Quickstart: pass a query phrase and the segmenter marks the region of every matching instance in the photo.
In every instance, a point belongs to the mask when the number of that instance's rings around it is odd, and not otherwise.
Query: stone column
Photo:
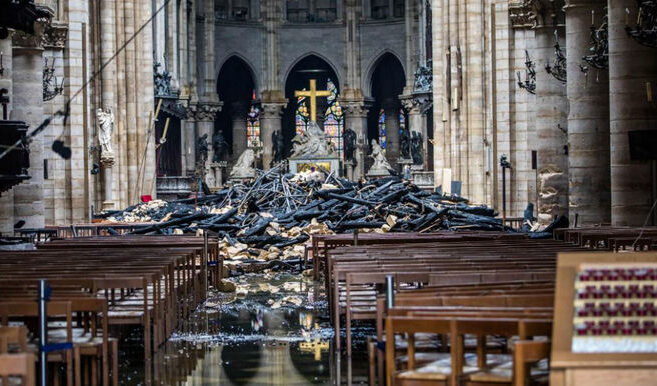
[[[262,165],[264,170],[269,170],[273,157],[273,145],[272,136],[274,132],[278,131],[280,132],[282,125],[282,120],[281,122],[283,108],[286,106],[286,102],[272,102],[264,103],[263,101],[260,120],[261,130],[261,141],[263,145],[262,154]]]
[[[629,21],[630,27],[634,27],[638,17],[637,2],[632,0],[608,0],[609,18],[609,61],[611,174],[611,223],[616,226],[628,225],[633,226],[642,226],[655,199],[655,161],[634,161],[630,159],[628,132],[636,130],[657,130],[657,106],[655,101],[657,88],[657,50],[639,44],[625,32],[625,8],[630,10]],[[653,225],[655,217],[653,213]]]
[[[417,23],[418,9],[418,1],[407,0],[405,3],[405,11],[404,15],[405,19],[406,60],[406,86],[404,90],[404,94],[408,94],[413,91],[414,79],[414,70],[417,66],[418,53],[417,49],[418,35]],[[390,8],[391,16],[394,10]]]
[[[43,83],[43,49],[40,45],[40,35],[33,36],[15,32],[13,36],[13,51],[12,77],[13,86],[11,119],[25,121],[29,126],[28,133],[33,130],[43,122],[43,101],[42,97]],[[31,139],[29,159],[30,164],[29,173],[31,179],[14,187],[14,219],[16,221],[25,220],[24,228],[39,228],[45,225],[44,211],[43,170],[43,143],[44,131]]]
[[[422,141],[423,159],[423,163],[422,167],[426,170],[428,169],[428,137],[427,118],[423,111],[426,106],[431,100],[431,93],[413,93],[412,95],[402,96],[402,103],[408,114],[407,127],[409,131],[410,138],[412,138],[412,132],[417,132],[421,135]]]
[[[567,126],[568,102],[566,96],[566,85],[546,72],[546,65],[553,65],[555,57],[555,29],[558,33],[562,49],[565,50],[565,36],[563,26],[559,24],[562,17],[561,11],[552,1],[543,1],[547,8],[542,11],[543,16],[535,30],[536,41],[535,45],[536,69],[536,96],[537,114],[536,118],[538,170],[538,200],[537,210],[539,223],[546,226],[556,215],[568,215],[568,181]]]
[[[273,156],[273,145],[272,136],[275,131],[280,131],[282,127],[281,116],[283,108],[287,105],[287,101],[281,89],[279,46],[278,30],[282,19],[282,2],[275,0],[262,0],[261,11],[264,27],[263,40],[263,62],[262,66],[263,80],[261,99],[261,141],[263,145],[262,160],[263,169],[269,169]]]
[[[383,102],[383,106],[386,117],[386,123],[387,143],[385,151],[386,153],[386,157],[393,168],[396,168],[399,156],[399,116],[400,108],[398,100],[388,100]]]
[[[220,112],[222,107],[221,103],[203,103],[199,102],[195,107],[193,114],[193,120],[196,121],[196,133],[199,138],[204,135],[207,135],[208,149],[208,154],[205,167],[206,172],[209,168],[209,163],[211,163],[213,158],[213,154],[212,139],[214,131],[214,123],[218,112]],[[196,138],[193,142],[195,151],[196,151]],[[198,155],[197,153],[194,160],[198,160]]]
[[[590,29],[592,21],[591,13],[593,9],[595,18],[595,26],[600,26],[605,13],[606,0],[569,0],[566,9],[566,44],[569,58],[567,92],[569,104],[568,127],[569,154],[568,159],[569,193],[569,211],[572,224],[576,213],[579,217],[578,225],[591,225],[610,221],[611,215],[609,129],[609,90],[608,71],[591,68],[588,77],[580,70],[581,58],[590,54]]]
[[[196,143],[195,122],[187,120],[182,123],[184,141],[185,165],[184,165],[186,173],[184,174],[187,176],[193,176],[195,171],[196,153],[195,149]]]
[[[14,222],[14,192],[12,188],[10,190],[0,193],[0,234],[5,235],[12,235]],[[0,40],[0,49],[3,53],[3,60],[4,74],[0,78],[0,89],[4,88],[8,90],[10,98],[7,108],[8,115],[11,115],[12,97],[12,56],[11,39]],[[0,119],[2,119],[2,107],[0,104]]]
[[[345,129],[351,129],[357,134],[358,138],[357,142],[358,146],[363,146],[367,147],[368,139],[368,119],[367,119],[369,108],[368,104],[363,100],[359,101],[344,101],[343,106],[345,125]],[[355,152],[354,156],[356,163],[353,179],[357,180],[364,176],[366,171],[365,169],[366,151]]]
[[[236,102],[231,104],[232,118],[232,145],[233,161],[234,163],[247,148],[247,120],[248,106],[243,102]]]

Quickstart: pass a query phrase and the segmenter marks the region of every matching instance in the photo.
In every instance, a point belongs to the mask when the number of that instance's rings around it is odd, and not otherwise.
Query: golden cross
[[[317,105],[316,101],[317,97],[327,97],[331,95],[331,92],[327,90],[317,90],[316,83],[316,79],[310,79],[310,91],[300,90],[302,91],[295,91],[295,97],[310,97],[310,120],[316,122],[317,120]]]

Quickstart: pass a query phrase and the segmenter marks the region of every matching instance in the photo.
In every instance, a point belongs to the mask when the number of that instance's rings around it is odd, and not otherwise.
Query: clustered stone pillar
[[[183,134],[185,138],[184,142],[185,162],[185,176],[193,176],[195,171],[196,155],[196,134],[195,129],[196,123],[189,118],[185,121],[182,124],[184,132]]]
[[[657,82],[657,53],[654,48],[650,48],[640,45],[629,36],[625,30],[625,19],[629,21],[630,26],[634,26],[638,17],[637,1],[632,0],[608,0],[609,22],[609,64],[611,171],[611,218],[613,226],[641,226],[645,221],[655,198],[655,161],[630,160],[629,132],[636,130],[657,130],[657,106],[655,93]],[[630,16],[626,18],[626,8]]]
[[[260,121],[261,129],[262,153],[262,165],[264,170],[268,170],[270,168],[273,158],[273,133],[278,131],[280,135],[281,127],[281,120],[283,108],[285,107],[286,103],[282,102],[270,102],[266,103],[262,103],[262,107]]]
[[[278,30],[281,22],[281,4],[276,0],[262,0],[261,5],[261,11],[264,27],[263,41],[264,47],[263,73],[264,77],[261,99],[262,108],[260,121],[261,127],[260,138],[263,146],[262,159],[262,166],[266,171],[270,168],[273,157],[273,143],[272,136],[274,132],[282,130],[282,110],[288,102],[280,88],[279,75],[280,69],[279,46]]]
[[[29,126],[29,133],[40,125],[43,119],[43,101],[42,97],[43,83],[42,75],[43,69],[43,48],[39,46],[40,36],[27,36],[15,31],[13,42],[13,86],[11,120],[25,121]],[[40,228],[45,226],[44,208],[43,171],[43,161],[44,133],[42,132],[31,139],[29,159],[30,164],[29,173],[31,179],[14,187],[14,202],[13,215],[16,222],[25,220],[24,228]]]
[[[243,102],[235,102],[231,104],[232,120],[232,145],[233,161],[234,163],[247,148],[247,118],[248,106]]]
[[[12,188],[10,190],[0,193],[0,223],[0,234],[12,234],[14,222],[14,192]],[[10,115],[12,103],[12,58],[11,39],[0,39],[0,52],[3,52],[3,61],[4,73],[2,77],[0,77],[0,89],[4,88],[8,90],[10,98],[7,106],[8,112]],[[0,114],[2,114],[2,106],[0,106]]]
[[[415,93],[411,95],[403,97],[402,102],[408,114],[407,126],[409,134],[409,141],[410,143],[413,137],[413,132],[417,132],[421,136],[422,142],[422,152],[423,162],[421,166],[424,170],[428,170],[428,139],[427,116],[422,112],[426,104],[430,102],[432,96],[428,93]]]
[[[564,28],[549,22],[539,25],[536,29],[536,55],[537,59],[536,96],[537,114],[536,118],[538,171],[538,220],[540,224],[545,225],[551,222],[556,215],[568,215],[568,169],[567,144],[567,123],[568,101],[566,97],[566,85],[547,73],[546,68],[547,64],[553,65],[555,54],[555,29],[562,42],[564,37]]]
[[[566,45],[568,49],[568,75],[567,92],[569,104],[568,131],[569,155],[568,159],[569,193],[569,212],[572,224],[576,214],[578,217],[578,225],[590,225],[610,222],[610,208],[611,200],[610,185],[609,114],[609,86],[607,70],[597,70],[591,67],[587,76],[580,68],[582,57],[590,54],[590,28],[593,22],[595,26],[600,26],[605,15],[606,0],[569,0],[566,10]]]
[[[399,102],[395,99],[390,99],[383,102],[383,108],[385,113],[386,135],[387,139],[386,150],[386,157],[392,167],[396,169],[399,156],[400,142],[399,131],[399,127],[400,123],[399,119],[400,109]]]
[[[205,135],[206,137],[208,151],[205,165],[196,165],[199,161],[199,154],[196,153],[195,162],[194,166],[196,171],[201,173],[205,173],[206,180],[211,171],[209,166],[212,162],[214,154],[212,143],[214,130],[214,123],[217,115],[221,110],[222,106],[221,103],[215,102],[213,103],[198,103],[192,113],[193,117],[192,118],[196,123],[196,134],[199,138]],[[198,152],[198,138],[193,141],[195,151]],[[209,182],[214,182],[210,180]]]
[[[368,150],[368,128],[367,117],[369,108],[361,88],[362,81],[361,66],[361,54],[360,21],[362,17],[362,4],[356,0],[345,0],[344,4],[345,10],[345,65],[346,74],[343,91],[341,89],[341,103],[343,107],[345,123],[345,129],[352,129],[357,134],[357,147],[354,153],[354,159],[355,165],[352,178],[356,180],[365,176],[365,163]]]
[[[351,129],[357,134],[357,147],[359,147],[358,151],[355,151],[354,160],[356,162],[353,179],[357,180],[365,176],[365,164],[368,144],[367,141],[368,136],[367,117],[369,109],[364,101],[347,101],[343,107],[345,123],[345,129]]]

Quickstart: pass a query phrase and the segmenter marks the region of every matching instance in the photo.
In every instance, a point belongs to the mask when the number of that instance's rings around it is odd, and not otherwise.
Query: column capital
[[[266,102],[268,103],[261,103],[262,110],[261,108],[262,117],[267,119],[278,118],[282,115],[283,111],[287,104],[287,102]]]
[[[191,105],[187,107],[187,114],[188,120],[201,122],[204,121],[214,121],[218,112],[222,110],[223,103],[219,102],[209,103],[205,102],[199,102],[199,103]]]
[[[411,94],[400,95],[400,100],[404,109],[410,113],[422,114],[426,108],[432,101],[432,94],[428,92],[415,92]]]
[[[359,100],[351,100],[341,99],[340,102],[342,106],[344,112],[347,116],[354,117],[367,117],[370,108],[372,104],[371,102],[363,99]]]
[[[64,49],[65,47],[68,35],[68,30],[69,28],[67,23],[54,21],[48,24],[43,32],[41,42],[42,46],[48,48],[60,49]]]

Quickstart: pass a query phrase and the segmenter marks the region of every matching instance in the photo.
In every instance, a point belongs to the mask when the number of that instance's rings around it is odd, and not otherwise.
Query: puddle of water
[[[322,285],[300,275],[281,273],[246,275],[233,279],[242,295],[210,293],[207,302],[198,308],[181,329],[177,331],[155,355],[151,364],[144,364],[139,331],[132,331],[121,347],[120,377],[122,385],[154,384],[159,385],[300,385],[359,384],[367,382],[367,357],[363,336],[374,334],[371,329],[357,329],[352,361],[337,354],[333,348],[333,329],[329,323],[327,305]]]

